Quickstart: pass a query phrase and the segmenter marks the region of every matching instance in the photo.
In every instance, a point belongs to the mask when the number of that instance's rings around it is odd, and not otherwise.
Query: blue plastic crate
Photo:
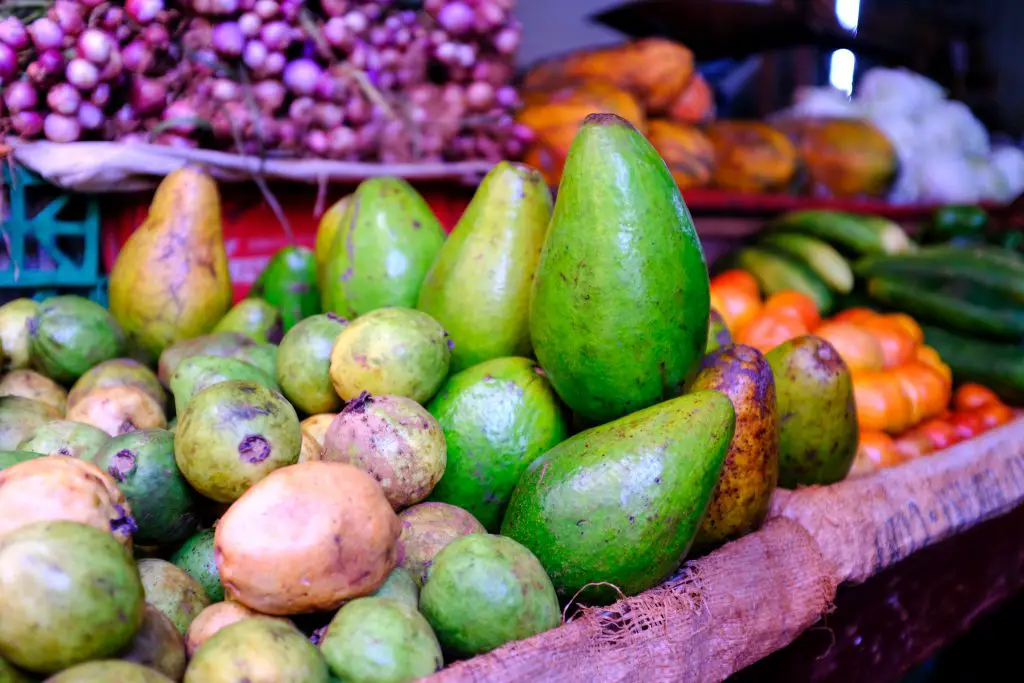
[[[0,289],[41,290],[83,290],[87,294],[101,285],[102,276],[99,262],[101,226],[99,203],[95,198],[62,190],[24,169],[4,164],[0,206]]]

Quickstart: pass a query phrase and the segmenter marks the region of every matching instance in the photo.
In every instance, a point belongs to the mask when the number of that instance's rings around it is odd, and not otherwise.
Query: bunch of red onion
[[[247,153],[354,160],[401,161],[515,157],[521,152],[530,133],[511,118],[520,101],[510,82],[521,29],[511,12],[514,0],[127,0],[121,6],[99,0],[56,0],[45,16],[26,25],[14,18],[0,19],[0,78],[4,91],[0,120],[22,137],[67,142],[83,139],[149,139],[165,144],[200,145]]]

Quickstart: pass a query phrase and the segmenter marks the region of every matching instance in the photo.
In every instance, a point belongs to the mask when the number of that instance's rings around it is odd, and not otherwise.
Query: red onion
[[[38,103],[38,95],[36,89],[29,83],[25,81],[16,81],[5,87],[3,94],[3,98],[8,110],[13,113],[34,109]]]
[[[276,0],[257,0],[254,5],[253,8],[254,13],[260,18],[264,20],[272,19],[278,15],[280,7]]]
[[[223,102],[233,101],[239,99],[240,91],[239,85],[235,82],[226,78],[219,78],[214,81],[211,93],[213,99]]]
[[[181,134],[189,134],[195,131],[196,127],[196,120],[199,116],[195,106],[189,100],[176,100],[169,105],[163,113],[162,118],[165,121],[175,121],[165,130]]]
[[[314,115],[314,119],[318,126],[324,129],[330,130],[342,124],[344,117],[344,113],[342,109],[338,104],[328,103],[319,103],[315,105]]]
[[[37,111],[22,111],[11,114],[11,122],[14,129],[19,135],[25,138],[29,138],[37,136],[43,129],[43,118]]]
[[[343,17],[349,29],[354,33],[362,33],[367,29],[369,24],[366,15],[358,11],[351,11]]]
[[[340,17],[330,17],[324,24],[321,30],[323,37],[332,47],[339,48],[345,47],[350,40],[349,31],[345,20]]]
[[[167,93],[165,85],[160,80],[138,77],[131,82],[130,104],[137,113],[143,115],[152,113],[163,108],[166,103]]]
[[[294,100],[289,107],[288,114],[289,119],[298,124],[303,126],[307,126],[312,122],[316,105],[312,99],[307,97],[299,97]]]
[[[17,71],[17,55],[14,49],[4,43],[0,43],[0,82],[11,76]]]
[[[521,32],[510,28],[506,28],[498,32],[493,40],[494,46],[501,54],[508,55],[512,55],[518,50],[521,39]]]
[[[64,33],[60,26],[52,20],[46,17],[42,17],[30,23],[28,30],[33,43],[39,51],[61,48],[64,37]]]
[[[267,56],[262,67],[259,70],[259,74],[263,76],[276,76],[282,73],[286,65],[287,61],[283,53],[277,52],[270,52]]]
[[[151,23],[156,19],[158,14],[164,10],[164,4],[163,0],[126,0],[124,8],[126,13],[137,23],[143,25]]]
[[[68,143],[76,141],[81,137],[81,127],[76,119],[56,113],[51,113],[46,115],[43,124],[43,129],[45,137],[52,142],[63,143]]]
[[[340,16],[349,10],[351,4],[351,0],[321,0],[321,5],[327,16],[332,17]]]
[[[99,83],[92,92],[89,99],[91,103],[98,107],[103,108],[108,104],[110,100],[111,90],[110,85],[106,83]]]
[[[322,101],[342,103],[347,96],[348,89],[344,77],[340,77],[330,71],[323,71],[317,79],[315,90],[316,97]]]
[[[143,133],[127,133],[119,136],[118,142],[122,144],[148,144],[148,136]]]
[[[118,134],[129,133],[139,128],[139,116],[135,109],[129,104],[125,104],[114,113],[113,122],[113,127]]]
[[[110,35],[104,31],[90,28],[81,33],[77,42],[77,51],[79,56],[97,65],[105,65],[110,58],[111,53],[116,47]]]
[[[214,29],[212,37],[212,46],[221,54],[230,57],[237,57],[241,55],[245,45],[245,36],[242,31],[237,22],[228,21],[218,24]]]
[[[494,89],[490,84],[482,82],[473,82],[466,90],[466,102],[469,107],[474,110],[481,111],[489,109],[494,100]]]
[[[347,127],[337,127],[330,131],[328,142],[329,153],[333,156],[338,157],[346,155],[352,151],[356,145],[357,139],[355,132],[351,129]]]
[[[354,125],[360,125],[369,122],[372,117],[372,108],[368,102],[361,98],[351,98],[346,106],[346,117],[349,122]]]
[[[93,9],[103,4],[107,0],[77,0],[81,5],[88,9]]]
[[[114,81],[120,76],[123,70],[123,63],[121,53],[116,50],[111,53],[109,60],[101,69],[99,77],[101,81]]]
[[[122,62],[124,69],[130,73],[137,74],[144,74],[152,65],[154,57],[153,53],[147,44],[141,40],[134,40],[122,48],[121,53]]]
[[[238,11],[238,0],[194,0],[195,10],[201,14],[220,15],[231,15]]]
[[[473,27],[475,18],[473,10],[469,6],[462,2],[450,2],[442,7],[437,14],[437,20],[447,31],[454,35],[462,35],[470,31]]]
[[[29,41],[29,36],[23,24],[17,17],[10,16],[0,21],[0,42],[7,46],[15,50],[19,50],[27,46]]]
[[[268,51],[265,45],[261,41],[254,40],[246,43],[243,53],[243,61],[250,69],[257,70],[265,64],[268,55]]]
[[[286,87],[292,92],[298,95],[312,95],[315,91],[317,80],[322,71],[319,65],[311,59],[305,58],[300,58],[288,64],[284,69],[283,81]]]
[[[80,104],[77,114],[77,118],[80,125],[83,129],[91,131],[100,129],[106,120],[103,112],[91,102],[86,101]]]
[[[65,76],[68,82],[81,90],[90,90],[96,86],[99,80],[99,70],[93,63],[81,58],[75,58],[69,62],[65,70]]]
[[[261,109],[264,111],[271,112],[278,110],[284,103],[286,96],[285,86],[278,81],[270,80],[265,80],[255,83],[252,88],[253,95]]]
[[[329,146],[329,142],[327,134],[323,131],[314,129],[309,131],[306,135],[305,140],[307,149],[315,155],[322,156],[326,154]]]
[[[259,34],[263,24],[259,16],[252,12],[241,15],[239,18],[238,23],[240,29],[245,37],[250,38],[254,38]]]
[[[275,51],[284,50],[290,45],[292,36],[292,27],[285,22],[278,21],[264,24],[260,33],[261,39],[269,50]]]
[[[68,116],[74,115],[77,111],[82,100],[81,93],[73,86],[68,83],[60,83],[51,88],[47,94],[46,99],[47,104],[54,112]]]
[[[517,108],[520,104],[520,100],[517,92],[514,87],[505,85],[499,88],[496,92],[496,100],[499,105],[504,108],[509,109]]]
[[[170,37],[167,27],[161,24],[150,24],[143,29],[142,36],[146,43],[154,48],[167,48],[170,44]]]
[[[122,7],[110,6],[104,11],[100,25],[104,28],[111,31],[116,31],[121,28],[130,29],[125,20],[125,13]]]
[[[187,149],[191,149],[198,146],[198,142],[174,133],[161,133],[152,141],[156,144],[177,148]]]

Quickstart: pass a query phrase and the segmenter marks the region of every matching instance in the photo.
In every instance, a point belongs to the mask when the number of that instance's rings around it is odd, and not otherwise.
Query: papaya
[[[779,463],[779,486],[791,489],[801,485],[828,485],[842,480],[850,471],[857,449],[859,432],[852,380],[849,368],[832,345],[823,339],[806,334],[781,344],[765,355],[774,375],[780,420]]]
[[[551,194],[541,175],[527,166],[501,162],[486,175],[452,234],[445,243],[428,273],[420,291],[418,308],[429,314],[444,326],[453,341],[451,369],[456,372],[492,358],[529,355],[531,351],[529,331],[530,291],[551,213]]]
[[[782,132],[765,123],[754,121],[717,121],[707,127],[706,132],[715,150],[716,163],[712,178],[715,185],[724,189],[742,192],[770,192],[785,189],[790,183],[798,170],[798,156],[795,146]]]
[[[660,119],[649,121],[648,139],[662,157],[681,190],[708,185],[711,179],[715,163],[715,149],[708,137],[695,127],[666,120]]]
[[[214,180],[199,168],[187,167],[171,172],[158,186],[146,220],[129,238],[123,246],[111,271],[109,285],[110,311],[126,332],[130,345],[147,359],[156,359],[165,348],[175,342],[205,334],[226,314],[233,299],[226,252],[223,240],[219,194]]]
[[[678,395],[702,358],[706,347],[710,301],[708,274],[704,255],[689,213],[672,176],[649,142],[630,123],[614,115],[595,114],[587,118],[571,148],[532,290],[530,329],[535,355],[559,396],[573,411],[590,420],[607,421]]]
[[[767,516],[770,498],[778,483],[780,428],[775,386],[772,370],[760,352],[751,347],[740,344],[731,344],[706,357],[691,387],[693,391],[712,390],[725,394],[733,404],[736,420],[734,433],[727,452],[721,476],[713,494],[707,515],[694,544],[704,547],[715,545],[737,538],[757,529]]]
[[[283,333],[305,318],[320,312],[320,295],[317,277],[316,257],[313,251],[305,247],[292,245],[283,248],[274,254],[250,290],[249,296],[263,299],[280,311]]]
[[[694,73],[691,79],[670,106],[667,112],[667,117],[673,121],[686,124],[701,124],[709,122],[715,118],[716,110],[714,92],[708,83],[700,73]]]
[[[898,173],[899,163],[895,149],[887,136],[866,120],[829,118],[825,119],[793,119],[777,124],[779,128],[795,144],[804,174],[806,190],[812,194],[847,198],[860,196],[881,197],[888,193]]]
[[[624,89],[605,81],[593,81],[562,86],[549,91],[543,90],[525,94],[523,107],[517,116],[517,121],[531,129],[536,138],[527,151],[523,162],[540,171],[549,185],[553,187],[558,185],[570,146],[582,121],[592,112],[605,112],[619,115],[645,133],[647,126],[646,115],[641,105],[634,96]]]
[[[392,307],[415,307],[423,279],[445,240],[444,230],[422,196],[403,179],[392,177],[369,178],[358,186],[342,224],[335,235],[325,269],[321,295],[323,310],[350,319],[379,308]]]
[[[566,601],[580,594],[603,603],[619,597],[609,583],[628,595],[635,595],[665,580],[680,566],[701,524],[719,478],[735,425],[735,413],[729,398],[715,391],[700,391],[652,406],[569,438],[530,464],[514,490],[500,531],[534,553],[549,575],[560,597]]]
[[[598,80],[608,81],[634,94],[646,110],[656,114],[666,111],[679,96],[691,79],[694,72],[693,52],[681,44],[661,38],[646,38],[615,46],[579,51],[545,61],[529,70],[524,79],[525,90],[547,89],[568,83]]]

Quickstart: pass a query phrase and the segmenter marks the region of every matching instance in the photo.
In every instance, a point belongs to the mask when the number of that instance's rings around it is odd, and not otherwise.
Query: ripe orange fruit
[[[736,339],[737,342],[757,349],[763,353],[767,353],[780,344],[802,335],[808,334],[809,330],[800,317],[792,311],[777,311],[773,313],[762,312],[747,326],[741,330]]]
[[[859,426],[864,429],[886,432],[892,434],[900,433],[912,424],[913,412],[914,408],[909,398],[903,393],[899,381],[887,373],[879,371],[866,371],[853,374],[853,386]]]
[[[987,430],[981,416],[977,413],[972,411],[958,411],[953,413],[948,422],[952,425],[958,437],[962,440],[971,439]]]
[[[710,280],[710,287],[713,290],[723,287],[738,289],[760,299],[760,291],[757,281],[749,272],[739,269],[732,269],[721,272]]]
[[[935,451],[942,450],[948,448],[961,440],[961,438],[954,427],[949,421],[936,418],[924,422],[916,427],[913,431],[926,436]]]
[[[874,473],[882,469],[904,463],[904,458],[897,448],[896,443],[892,438],[883,432],[863,429],[860,433],[858,448],[849,476],[851,478]]]
[[[866,320],[874,318],[878,316],[876,312],[870,309],[861,307],[855,307],[840,312],[832,317],[832,322],[845,322],[854,324],[858,324]]]
[[[887,369],[896,367],[903,364],[914,357],[917,345],[912,337],[898,324],[879,316],[858,323],[859,327],[875,336],[882,348],[884,360],[883,367]]]
[[[916,424],[920,421],[934,417],[942,413],[949,403],[950,397],[950,391],[941,375],[935,370],[929,366],[916,361],[911,361],[892,370],[890,374],[899,382],[901,390],[910,399],[913,410],[913,418],[911,424]]]
[[[920,326],[913,318],[906,314],[902,313],[892,313],[881,316],[885,320],[893,323],[902,329],[914,340],[915,344],[920,345],[924,343],[924,335]]]
[[[883,369],[884,355],[880,344],[874,336],[850,323],[829,321],[814,329],[813,334],[829,342],[837,351],[851,371],[875,371]]]
[[[989,403],[978,408],[974,411],[979,417],[983,425],[987,429],[991,429],[1009,422],[1014,418],[1014,412],[1010,407],[1002,403]]]
[[[952,372],[949,366],[944,363],[936,350],[929,346],[919,346],[915,352],[915,359],[928,365],[937,371],[943,378],[948,387],[952,388]]]
[[[816,302],[805,294],[795,291],[781,291],[771,296],[765,301],[764,310],[768,312],[773,312],[781,310],[791,310],[798,314],[808,329],[813,330],[822,320]]]
[[[923,456],[930,455],[935,449],[927,435],[919,431],[915,428],[901,434],[895,441],[895,446],[898,452],[907,460],[915,459]]]
[[[711,291],[711,306],[717,310],[724,320],[727,327],[734,336],[743,329],[761,312],[762,303],[759,297],[741,289],[733,287],[719,287]]]
[[[992,390],[982,385],[974,383],[968,383],[960,386],[956,391],[953,398],[953,404],[954,410],[961,411],[968,411],[977,409],[992,404],[1000,404],[1001,400]]]

